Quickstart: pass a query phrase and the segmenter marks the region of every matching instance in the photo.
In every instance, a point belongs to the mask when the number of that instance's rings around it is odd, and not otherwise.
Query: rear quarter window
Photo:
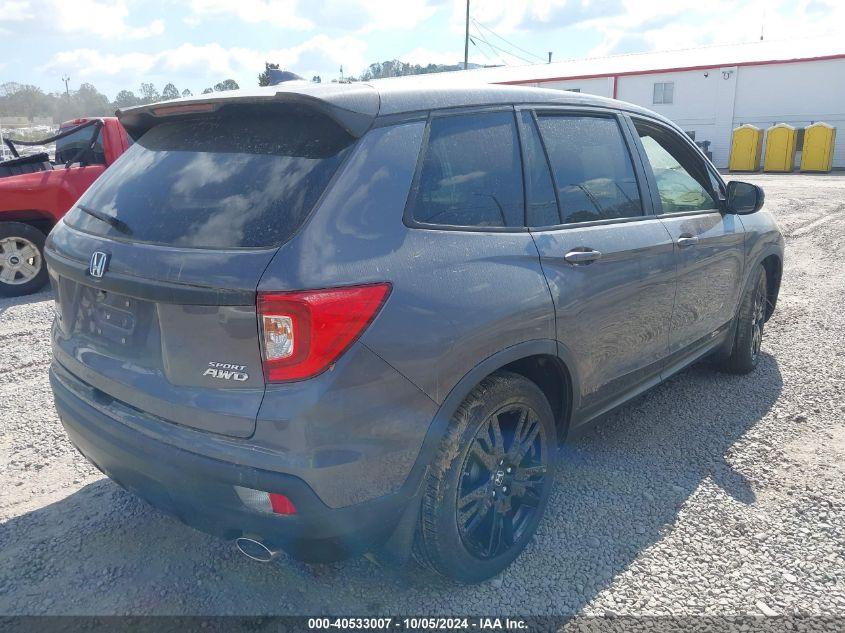
[[[78,204],[119,220],[123,231],[74,207],[65,220],[72,227],[103,236],[179,247],[200,248],[255,248],[277,246],[291,237],[299,228],[337,170],[354,140],[326,116],[302,110],[239,108],[233,112],[207,118],[188,118],[163,123],[151,129],[133,144],[82,198]]]
[[[508,111],[480,112],[435,117],[431,120],[428,137],[416,183],[409,197],[409,215],[414,221],[424,224],[469,227],[524,227],[524,204],[520,155],[513,111]]]

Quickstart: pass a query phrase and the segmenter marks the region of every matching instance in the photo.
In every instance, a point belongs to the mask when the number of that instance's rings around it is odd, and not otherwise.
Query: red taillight
[[[391,290],[390,283],[373,284],[316,290],[259,294],[257,307],[261,334],[264,376],[267,383],[307,379],[324,371],[341,356],[375,318]]]
[[[234,486],[235,491],[245,506],[256,511],[266,513],[272,513],[282,515],[294,515],[298,513],[292,501],[287,496],[277,493],[272,493],[239,486]]]

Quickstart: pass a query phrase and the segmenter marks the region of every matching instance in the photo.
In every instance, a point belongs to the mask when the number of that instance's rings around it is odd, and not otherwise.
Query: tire
[[[454,414],[434,460],[425,476],[420,517],[414,545],[414,556],[419,563],[447,577],[466,583],[480,582],[499,573],[519,556],[533,536],[547,505],[553,482],[558,448],[554,416],[546,398],[537,385],[519,374],[498,371],[482,381],[467,397]],[[519,445],[513,440],[521,437]]]
[[[724,371],[736,374],[747,374],[754,370],[758,364],[766,315],[767,293],[767,280],[764,267],[760,266],[753,274],[753,279],[742,298],[737,317],[735,337],[730,355],[719,363],[719,368]]]
[[[48,281],[48,275],[44,257],[44,246],[46,235],[32,226],[17,222],[0,222],[0,297],[15,297],[34,293],[43,287]]]

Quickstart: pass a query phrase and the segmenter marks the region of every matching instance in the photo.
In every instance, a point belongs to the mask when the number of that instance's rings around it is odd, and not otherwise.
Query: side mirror
[[[738,181],[730,181],[727,184],[726,212],[734,214],[743,215],[751,214],[757,211],[763,206],[765,195],[762,188],[754,184]]]

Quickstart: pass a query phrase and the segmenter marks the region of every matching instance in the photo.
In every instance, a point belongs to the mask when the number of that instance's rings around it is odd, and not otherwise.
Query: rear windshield
[[[349,150],[353,139],[326,116],[299,110],[266,111],[240,108],[234,113],[205,118],[184,119],[160,124],[146,133],[93,185],[77,204],[91,213],[75,207],[66,217],[66,223],[81,230],[103,236],[181,247],[208,248],[250,248],[275,246],[290,238],[300,226]]]

